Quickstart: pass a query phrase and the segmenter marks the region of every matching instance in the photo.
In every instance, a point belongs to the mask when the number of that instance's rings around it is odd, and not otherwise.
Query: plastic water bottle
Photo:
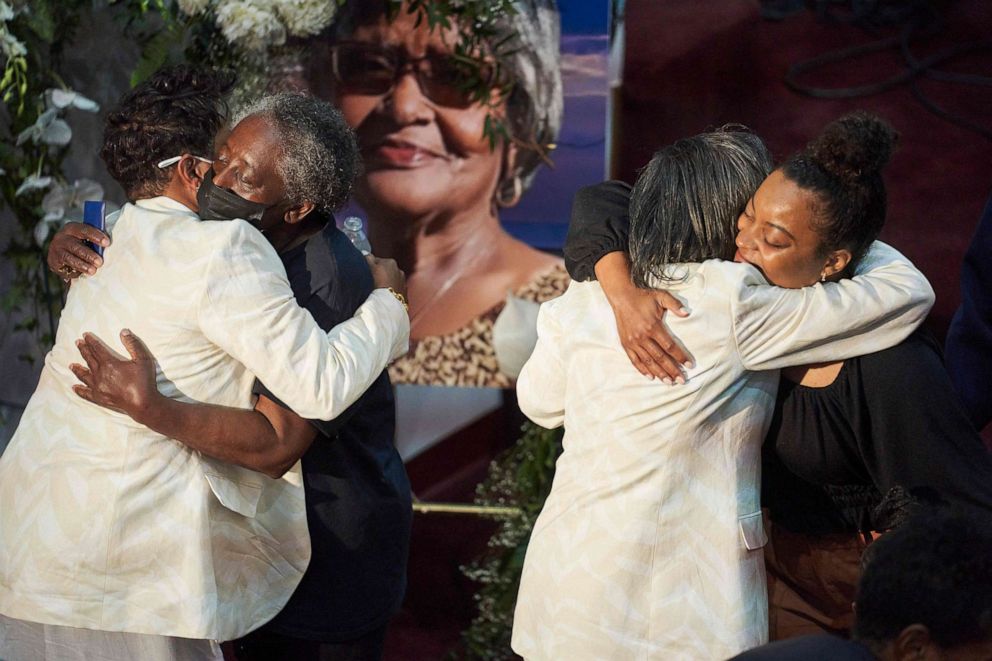
[[[361,219],[354,216],[349,216],[343,223],[343,232],[350,240],[355,247],[364,255],[370,255],[372,251],[371,246],[367,237],[363,230],[363,223]]]

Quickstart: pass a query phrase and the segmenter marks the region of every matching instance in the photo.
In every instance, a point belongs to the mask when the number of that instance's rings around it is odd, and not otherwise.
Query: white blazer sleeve
[[[521,411],[536,424],[549,429],[561,426],[564,421],[565,384],[566,377],[560,350],[563,338],[561,329],[553,310],[555,301],[542,304],[537,320],[537,342],[533,352],[523,367],[517,382],[516,390]]]
[[[200,328],[210,340],[240,362],[302,418],[329,420],[339,415],[365,391],[392,360],[408,351],[409,319],[403,306],[386,290],[375,290],[352,318],[325,333],[308,312],[297,305],[281,262],[273,249],[256,230],[243,221],[228,221],[234,226],[206,268],[206,282],[198,313]]]
[[[744,368],[751,370],[765,370],[812,363],[841,360],[886,349],[901,342],[921,324],[934,302],[934,293],[928,281],[904,256],[890,246],[876,241],[864,258],[855,277],[835,283],[823,283],[800,289],[785,289],[768,285],[754,269],[732,302],[734,336]]]

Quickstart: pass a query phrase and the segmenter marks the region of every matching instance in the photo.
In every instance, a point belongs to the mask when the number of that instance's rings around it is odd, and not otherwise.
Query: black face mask
[[[207,172],[197,194],[200,218],[204,220],[224,220],[243,219],[256,226],[269,206],[248,200],[226,189],[216,186],[213,182],[213,171],[211,167]]]

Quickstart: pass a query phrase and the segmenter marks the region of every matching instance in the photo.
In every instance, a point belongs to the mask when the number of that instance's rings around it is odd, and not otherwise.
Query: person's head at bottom
[[[920,514],[882,537],[869,547],[855,602],[855,622],[853,637],[865,645],[882,661],[986,661],[992,658],[992,522],[987,515],[980,517],[962,512],[937,510]]]

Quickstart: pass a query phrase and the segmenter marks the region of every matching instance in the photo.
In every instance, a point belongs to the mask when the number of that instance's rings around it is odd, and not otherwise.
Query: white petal
[[[48,212],[43,216],[42,221],[49,222],[53,222],[62,220],[64,216],[65,212],[64,208],[58,208]]]
[[[19,146],[28,140],[36,141],[36,136],[40,134],[40,129],[36,125],[32,125],[21,132],[18,136],[16,141],[16,145]]]
[[[40,177],[36,175],[31,175],[23,181],[15,193],[15,197],[27,192],[34,190],[42,190],[48,188],[52,181],[52,177],[48,176]]]
[[[34,239],[39,247],[43,245],[49,234],[51,227],[49,223],[42,219],[36,226],[34,230]]]
[[[55,185],[45,196],[42,201],[42,209],[48,214],[58,212],[58,217],[62,216],[67,205],[71,197],[71,192],[66,186],[60,185]]]
[[[40,138],[43,143],[59,146],[63,146],[69,143],[72,137],[72,131],[68,124],[62,119],[55,119],[49,126],[44,129]]]
[[[75,181],[74,186],[72,206],[82,206],[82,201],[91,200],[102,200],[104,196],[104,189],[100,183],[86,178]]]
[[[78,93],[77,92],[72,104],[74,108],[88,112],[97,112],[100,108],[96,102]]]
[[[58,109],[54,108],[50,108],[41,113],[35,123],[35,127],[44,128],[52,124],[58,116]]]
[[[58,88],[51,88],[45,92],[50,98],[52,106],[59,109],[65,108],[72,105],[77,92],[70,90],[65,90]]]

